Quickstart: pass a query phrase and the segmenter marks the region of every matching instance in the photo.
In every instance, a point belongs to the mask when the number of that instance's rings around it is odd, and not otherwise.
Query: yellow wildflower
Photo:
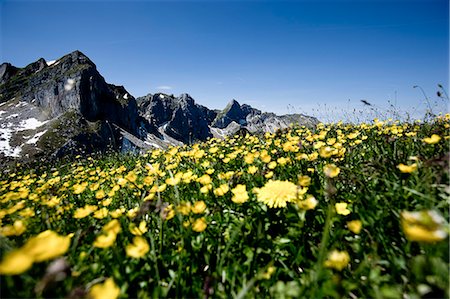
[[[303,175],[298,177],[298,184],[303,187],[307,187],[309,186],[311,182],[311,178],[310,177],[306,175]]]
[[[133,238],[133,243],[126,246],[126,254],[131,257],[135,258],[139,258],[145,255],[149,250],[149,246],[147,242],[144,237],[138,236]]]
[[[182,203],[177,207],[177,211],[183,215],[185,215],[185,216],[189,214],[191,210],[191,205],[188,201],[187,203]]]
[[[83,218],[87,216],[96,210],[97,210],[98,207],[94,205],[86,205],[82,208],[79,208],[75,211],[74,216],[74,218],[79,219]]]
[[[97,237],[93,244],[94,247],[103,248],[107,248],[113,245],[117,237],[117,234],[112,231],[106,231],[101,234],[102,235],[97,236]]]
[[[403,173],[411,173],[417,170],[418,165],[416,164],[418,163],[414,163],[411,165],[406,165],[402,163],[401,163],[396,167]]]
[[[73,185],[73,193],[76,194],[81,194],[86,188],[87,187],[82,184],[77,184]]]
[[[137,176],[135,172],[134,171],[130,171],[125,177],[125,179],[132,183],[136,182],[137,178]]]
[[[237,184],[236,187],[231,190],[233,194],[232,199],[233,202],[236,203],[240,204],[246,202],[249,198],[246,188],[246,186],[241,184]]]
[[[202,218],[196,219],[192,225],[192,230],[196,232],[201,232],[205,230],[207,226],[206,220],[203,216]]]
[[[269,169],[275,169],[277,165],[277,162],[273,161],[269,163],[268,166]]]
[[[340,168],[338,167],[334,164],[326,164],[323,169],[324,173],[327,177],[332,178],[336,177],[340,172]]]
[[[29,239],[22,248],[23,251],[33,258],[33,261],[38,262],[51,259],[62,255],[67,252],[70,245],[71,236],[62,236],[51,230],[47,230]]]
[[[164,220],[168,220],[172,219],[175,215],[175,212],[173,208],[173,205],[168,205],[163,211],[163,213],[161,213],[162,217]]]
[[[101,190],[97,191],[95,195],[96,199],[103,199],[105,197],[105,193],[104,190]]]
[[[107,217],[108,213],[109,213],[108,209],[104,208],[103,208],[101,209],[100,209],[94,212],[94,213],[93,217],[97,219],[102,219],[106,217]]]
[[[142,220],[139,224],[139,226],[136,226],[132,221],[129,226],[129,230],[133,235],[140,236],[148,231],[148,229],[146,225],[146,221],[144,220]]]
[[[342,251],[334,250],[333,251],[329,253],[328,257],[324,264],[325,266],[329,268],[333,268],[339,271],[340,271],[346,267],[350,261],[350,259],[349,255],[346,251]]]
[[[255,174],[257,172],[258,168],[255,166],[253,165],[249,167],[247,171],[249,174]]]
[[[26,227],[22,220],[17,220],[12,224],[14,225],[7,225],[1,228],[0,229],[0,235],[7,236],[18,236],[22,234],[22,233],[26,231]]]
[[[309,210],[313,209],[317,206],[318,202],[314,196],[310,195],[304,200],[300,201],[297,203],[300,208],[304,210]]]
[[[326,146],[319,148],[319,155],[323,158],[329,158],[335,153],[335,149],[332,147]]]
[[[191,210],[195,214],[200,214],[204,212],[207,206],[203,200],[202,200],[194,203],[194,205]]]
[[[115,220],[112,220],[105,225],[102,230],[105,231],[111,231],[117,234],[121,231],[121,228],[120,223],[117,219],[113,219]]]
[[[228,184],[223,184],[221,185],[217,188],[214,190],[214,195],[218,196],[222,196],[228,192],[229,191],[229,187]]]
[[[120,288],[116,285],[113,279],[114,278],[108,278],[104,283],[96,284],[90,289],[89,293],[89,297],[93,299],[115,299],[119,296],[120,292]]]
[[[427,137],[422,139],[422,141],[428,144],[434,144],[438,143],[441,139],[441,137],[439,135],[435,134],[434,133],[431,137]]]
[[[348,222],[347,221],[347,226],[350,231],[356,234],[359,234],[362,228],[362,222],[359,220],[353,220]]]
[[[19,250],[14,250],[8,253],[0,264],[0,274],[5,275],[15,275],[20,274],[28,270],[32,266],[33,262],[33,258],[28,253],[21,249],[17,249]]]
[[[338,214],[346,216],[347,215],[351,213],[350,210],[347,209],[348,204],[346,203],[340,202],[342,203],[336,203],[335,206],[336,211]]]
[[[428,210],[426,211],[415,212],[403,211],[401,214],[401,222],[403,230],[408,240],[413,241],[428,243],[432,243],[443,240],[447,237],[448,233],[445,230],[445,219],[439,214],[435,211]]]
[[[285,207],[287,203],[296,200],[298,193],[296,185],[288,181],[269,180],[262,188],[256,188],[255,192],[257,195],[257,199],[267,205],[271,208],[276,208]]]

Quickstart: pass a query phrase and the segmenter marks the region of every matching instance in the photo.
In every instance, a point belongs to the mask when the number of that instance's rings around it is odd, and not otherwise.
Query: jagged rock
[[[218,114],[212,124],[213,127],[221,128],[222,129],[227,127],[233,121],[241,125],[246,125],[246,117],[251,111],[248,105],[246,105],[243,110],[241,106],[237,101],[233,99],[226,107],[223,111]]]
[[[318,122],[315,118],[297,114],[293,115],[278,116],[272,113],[264,113],[245,104],[241,105],[233,99],[223,111],[212,110],[198,104],[187,93],[177,97],[160,93],[149,95],[136,99],[126,91],[124,87],[106,83],[91,60],[79,51],[75,51],[55,61],[47,62],[42,58],[22,68],[17,68],[6,62],[0,65],[0,160],[9,161],[10,157],[21,158],[27,157],[34,158],[50,156],[60,157],[69,154],[82,154],[95,151],[104,151],[108,149],[133,151],[137,148],[164,148],[168,146],[205,140],[212,136],[222,138],[236,134],[274,132],[294,124],[313,125]]]
[[[236,100],[232,100],[223,111],[218,113],[216,119],[213,121],[212,126],[223,130],[218,134],[227,135],[234,134],[237,130],[236,125],[238,124],[241,128],[245,128],[251,133],[261,133],[270,132],[272,133],[280,129],[284,129],[293,125],[300,125],[313,126],[319,122],[316,118],[311,117],[300,114],[295,114],[279,116],[273,113],[264,113],[246,104],[240,105]],[[230,127],[227,127],[231,124],[234,124]]]
[[[161,128],[162,132],[175,139],[184,143],[190,144],[198,140],[205,140],[212,135],[208,126],[208,119],[212,119],[214,112],[210,112],[206,107],[198,105],[188,94],[183,94],[178,98],[160,93],[153,95],[149,95],[137,99],[142,116],[151,123]]]
[[[142,127],[151,132],[152,127],[144,120],[140,118],[135,99],[126,91],[124,87],[107,84],[102,76],[98,72],[94,63],[80,51],[75,51],[51,63],[41,59],[22,68],[17,68],[8,63],[0,65],[0,106],[0,112],[3,116],[0,120],[0,137],[13,141],[22,139],[15,137],[19,135],[19,123],[14,123],[11,115],[17,114],[19,119],[34,119],[47,124],[38,129],[47,131],[39,136],[38,146],[30,147],[26,145],[26,137],[21,146],[19,141],[0,145],[0,151],[6,152],[6,148],[11,148],[9,155],[21,153],[31,156],[44,153],[59,156],[75,152],[86,152],[105,149],[109,147],[119,149],[121,136],[110,124],[114,124],[136,136],[140,136]],[[28,115],[30,110],[34,111],[32,115]]]

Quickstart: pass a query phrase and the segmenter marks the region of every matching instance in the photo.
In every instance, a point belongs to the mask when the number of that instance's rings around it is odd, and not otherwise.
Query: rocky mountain
[[[212,136],[209,127],[209,123],[215,118],[216,113],[203,106],[196,104],[194,100],[187,94],[183,94],[179,97],[159,93],[157,94],[144,96],[137,99],[141,116],[159,128],[159,132],[167,135],[181,142],[190,144],[198,140],[205,140]]]
[[[115,126],[122,128],[134,135],[139,136],[139,129],[143,120],[139,116],[135,99],[122,87],[106,83],[104,79],[97,70],[95,64],[81,52],[75,51],[55,61],[47,62],[43,58],[23,68],[17,68],[8,63],[3,63],[0,68],[0,155],[17,157],[28,156],[52,155],[59,156],[69,153],[91,151],[108,147],[119,149],[121,145],[121,137]]]
[[[317,123],[317,119],[300,114],[280,116],[270,113],[264,113],[245,104],[241,105],[233,99],[222,111],[212,110],[196,103],[192,97],[187,94],[176,96],[159,93],[135,99],[124,87],[108,84],[98,71],[94,63],[85,55],[79,51],[75,51],[54,61],[47,61],[42,58],[22,68],[6,63],[0,64],[0,160],[10,158],[32,159],[51,156],[57,157],[69,154],[108,150],[138,150],[152,148],[164,148],[170,145],[189,144],[212,137],[223,138],[241,131],[253,133],[274,132],[278,129],[287,127],[293,124],[310,125]]]

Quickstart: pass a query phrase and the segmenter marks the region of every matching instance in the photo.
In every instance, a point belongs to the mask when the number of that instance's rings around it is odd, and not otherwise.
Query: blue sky
[[[282,114],[294,112],[312,114],[320,117],[345,114],[368,109],[359,100],[364,99],[371,103],[380,111],[385,111],[391,103],[399,110],[408,111],[420,117],[426,107],[424,96],[419,88],[412,88],[417,84],[424,90],[431,103],[437,102],[440,110],[448,110],[448,102],[436,98],[437,84],[442,84],[448,91],[449,79],[449,5],[447,0],[397,0],[385,1],[369,0],[347,1],[163,1],[24,1],[2,0],[0,5],[1,13],[1,61],[22,67],[41,57],[52,61],[78,48],[91,58],[107,82],[124,86],[135,97],[160,91],[176,95],[187,92],[198,102],[211,108],[222,109],[232,98],[263,110]]]

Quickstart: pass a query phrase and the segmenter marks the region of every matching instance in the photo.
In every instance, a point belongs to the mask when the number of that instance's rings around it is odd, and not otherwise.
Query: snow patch
[[[28,105],[28,103],[23,101],[20,101],[19,103],[15,105],[15,108],[23,107]]]
[[[128,100],[129,96],[127,92],[123,97],[124,99]]]
[[[28,130],[35,129],[43,125],[49,121],[46,121],[42,122],[34,118],[29,118],[31,119],[28,119],[21,121],[19,125],[21,127],[17,128],[17,131]]]
[[[25,143],[27,144],[35,144],[39,139],[39,138],[47,132],[47,130],[44,130],[44,131],[37,133],[30,139]]]
[[[75,85],[75,80],[73,79],[67,79],[67,81],[64,86],[64,88],[67,92],[68,91],[72,90]]]
[[[21,148],[21,146],[12,148],[9,142],[12,136],[12,130],[8,128],[0,128],[0,152],[2,152],[5,156],[18,157],[20,156]]]
[[[165,95],[161,94],[158,96],[162,99],[165,97],[163,96]]]
[[[58,64],[60,61],[54,60],[49,61],[45,62],[47,63],[47,66],[52,66],[53,64],[53,66]]]
[[[151,146],[161,149],[162,149],[162,147],[155,143],[147,141],[144,141],[145,144]]]
[[[5,119],[17,118],[19,115],[20,114],[12,114],[7,117]]]

